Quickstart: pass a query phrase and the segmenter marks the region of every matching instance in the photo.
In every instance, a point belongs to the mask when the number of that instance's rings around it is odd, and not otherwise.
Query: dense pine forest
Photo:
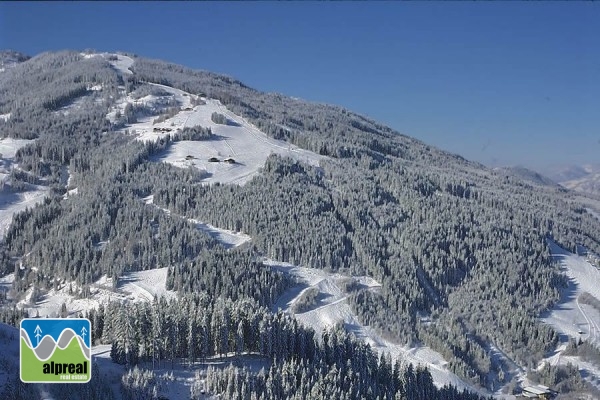
[[[574,253],[580,246],[600,255],[600,224],[564,188],[532,184],[437,149],[343,108],[306,102],[277,94],[259,92],[232,78],[131,55],[134,62],[127,74],[114,67],[109,57],[88,57],[78,52],[66,51],[21,58],[0,74],[0,115],[0,137],[32,140],[16,152],[13,166],[2,182],[3,193],[23,193],[36,187],[48,190],[44,201],[15,214],[0,246],[0,276],[15,273],[11,289],[2,296],[1,321],[15,326],[26,313],[14,305],[27,297],[31,304],[49,292],[71,284],[77,297],[89,297],[91,284],[108,276],[115,288],[126,273],[168,267],[166,289],[179,293],[177,299],[137,303],[110,302],[84,314],[92,320],[94,343],[111,345],[111,360],[128,368],[121,385],[123,398],[157,398],[161,388],[152,368],[173,363],[189,364],[230,355],[252,354],[268,364],[259,371],[237,365],[200,372],[191,389],[191,398],[202,398],[207,393],[233,399],[460,399],[481,398],[452,387],[435,387],[428,369],[381,356],[338,324],[320,336],[290,316],[272,309],[282,294],[298,284],[295,278],[265,264],[268,259],[351,276],[369,276],[382,285],[377,291],[349,284],[347,301],[361,321],[395,344],[413,346],[426,344],[448,360],[447,368],[471,385],[492,391],[507,384],[508,364],[491,356],[490,345],[500,349],[523,368],[533,368],[559,343],[559,334],[538,317],[557,303],[568,282],[550,256],[548,240]],[[209,126],[192,126],[146,142],[136,140],[130,126],[146,116],[163,123],[178,114],[180,105],[172,100],[157,105],[131,104],[114,114],[115,106],[124,95],[137,100],[150,96],[167,97],[160,85],[185,91],[199,108],[205,99],[215,99],[269,136],[323,156],[318,166],[275,154],[269,156],[258,174],[244,184],[202,184],[207,171],[178,167],[156,160],[179,142],[216,140]],[[230,249],[195,226],[193,219],[252,237],[251,242]],[[15,381],[3,389],[9,398],[35,398],[35,391]],[[79,398],[108,398],[110,391],[91,389]],[[232,124],[224,114],[210,116],[215,124]],[[69,391],[68,385],[58,386],[53,391]]]

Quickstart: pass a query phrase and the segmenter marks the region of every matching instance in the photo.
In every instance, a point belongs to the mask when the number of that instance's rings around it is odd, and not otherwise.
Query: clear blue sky
[[[536,167],[552,164],[599,162],[600,155],[600,3],[582,2],[488,2],[432,3],[428,2],[334,3],[231,3],[177,2],[4,3],[0,3],[0,48],[18,50],[32,55],[48,50],[93,48],[102,51],[125,51],[230,75],[259,90],[272,91],[313,101],[338,104],[381,121],[401,132],[489,165],[519,164]]]

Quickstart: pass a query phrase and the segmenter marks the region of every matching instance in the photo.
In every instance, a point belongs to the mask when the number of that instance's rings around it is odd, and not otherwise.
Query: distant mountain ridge
[[[510,167],[503,167],[495,169],[495,171],[504,173],[508,175],[513,176],[524,181],[538,185],[542,186],[546,186],[557,187],[558,185],[555,181],[544,175],[531,169],[521,166],[512,166]]]
[[[0,50],[0,68],[23,62],[29,60],[31,57],[23,53],[11,50]]]
[[[586,164],[582,165],[572,165],[551,170],[547,173],[550,178],[564,187],[576,191],[598,195],[600,192],[600,164]]]

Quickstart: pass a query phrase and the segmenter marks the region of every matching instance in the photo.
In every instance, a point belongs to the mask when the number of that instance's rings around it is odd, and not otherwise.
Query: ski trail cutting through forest
[[[202,222],[198,220],[174,214],[169,210],[154,204],[154,196],[150,195],[142,199],[146,204],[153,206],[169,215],[185,219],[195,224],[197,228],[210,236],[222,244],[227,249],[238,247],[247,242],[251,241],[251,237],[248,235],[241,232],[235,232],[230,230],[219,228],[207,223]]]
[[[586,292],[600,302],[600,270],[589,263],[584,256],[577,255],[563,249],[550,239],[548,242],[552,256],[569,279],[569,287],[563,291],[563,298],[552,310],[541,317],[542,321],[549,324],[562,333],[574,339],[585,338],[596,345],[600,345],[600,331],[596,322],[600,317],[600,311],[579,302],[579,297]]]
[[[378,354],[387,353],[393,358],[405,363],[424,366],[428,367],[435,384],[439,387],[448,384],[455,386],[460,390],[465,389],[485,394],[474,387],[465,382],[446,368],[447,363],[440,354],[427,347],[415,347],[411,348],[393,343],[383,338],[370,327],[362,324],[357,316],[351,308],[348,301],[349,294],[343,288],[344,284],[353,281],[367,290],[378,290],[381,286],[378,282],[368,276],[350,276],[334,273],[312,268],[300,267],[287,263],[266,259],[262,262],[267,266],[295,277],[302,282],[302,286],[291,288],[274,304],[273,310],[281,310],[292,315],[303,324],[314,329],[317,335],[322,335],[323,331],[337,324],[342,323],[348,331],[352,333],[359,339],[370,345]],[[318,289],[319,293],[314,304],[304,311],[293,313],[294,306],[302,299],[305,292],[312,287]]]

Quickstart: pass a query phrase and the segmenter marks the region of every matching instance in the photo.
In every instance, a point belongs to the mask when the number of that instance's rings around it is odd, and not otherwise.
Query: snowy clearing
[[[540,319],[544,322],[549,324],[559,332],[564,335],[554,353],[540,362],[538,369],[542,368],[545,363],[552,365],[565,365],[569,363],[577,365],[581,372],[584,380],[600,390],[600,366],[583,361],[579,357],[562,355],[567,346],[568,338],[579,339],[590,342],[598,347],[600,343],[600,310],[588,304],[584,304],[580,301],[583,294],[587,293],[595,299],[600,300],[600,271],[588,262],[585,257],[570,253],[549,239],[548,243],[553,257],[559,264],[562,270],[569,279],[568,287],[563,290],[561,302],[557,304],[553,310]]]
[[[14,192],[3,185],[9,182],[9,175],[12,169],[17,167],[13,160],[17,151],[21,148],[33,142],[32,140],[5,138],[0,140],[0,219],[0,239],[1,241],[12,221],[13,215],[28,208],[31,208],[44,199],[48,190],[46,187],[35,185],[27,185],[28,191]]]
[[[0,119],[1,119],[5,122],[9,120],[11,115],[11,113],[8,113],[4,114],[0,114]]]
[[[580,338],[600,346],[600,312],[592,306],[580,302],[580,296],[584,293],[588,293],[595,298],[600,301],[600,270],[591,265],[584,257],[566,251],[552,241],[549,241],[551,253],[569,279],[569,285],[563,292],[563,298],[548,315],[542,316],[542,321],[549,324],[562,333],[572,338]]]
[[[379,353],[389,353],[394,359],[398,359],[405,363],[427,366],[430,370],[435,384],[440,387],[446,384],[452,384],[460,390],[465,389],[473,391],[478,390],[463,381],[445,367],[447,363],[440,354],[427,347],[417,347],[411,348],[393,343],[381,337],[371,328],[360,323],[357,316],[351,309],[347,301],[348,295],[343,288],[345,283],[353,279],[359,286],[372,290],[377,290],[381,285],[373,279],[365,276],[351,277],[340,274],[334,274],[318,269],[299,267],[286,263],[265,259],[264,264],[272,268],[297,277],[305,284],[290,289],[282,295],[275,305],[274,310],[280,309],[292,315],[291,307],[307,289],[312,287],[318,289],[317,304],[308,311],[294,314],[295,318],[304,325],[312,328],[320,335],[323,330],[340,322],[359,339],[363,340]]]
[[[181,168],[194,167],[210,175],[202,183],[228,183],[243,184],[252,178],[264,164],[268,156],[273,153],[290,157],[316,166],[325,157],[299,148],[286,142],[270,138],[249,122],[231,112],[217,100],[205,99],[206,104],[193,106],[190,98],[198,96],[167,86],[152,84],[170,94],[171,99],[179,104],[180,112],[162,122],[153,123],[158,116],[141,116],[136,123],[130,124],[123,129],[135,134],[137,139],[143,141],[155,141],[169,133],[174,133],[186,127],[200,126],[211,129],[215,136],[213,140],[193,141],[182,141],[175,143],[162,155],[155,157],[155,161],[167,162]],[[107,117],[111,122],[115,120],[117,111],[123,113],[127,104],[142,105],[158,111],[160,107],[161,96],[149,95],[139,99],[134,99],[130,96],[124,97]],[[215,124],[210,117],[215,112],[223,115],[229,120],[227,125]],[[233,158],[234,163],[223,162],[225,158]],[[208,162],[211,157],[217,158],[220,162]]]
[[[0,158],[5,159],[13,159],[17,151],[21,148],[29,144],[34,142],[34,140],[20,139],[6,138],[2,138],[4,139],[0,139],[0,152],[1,156]],[[4,115],[10,115],[9,113]]]
[[[38,203],[43,201],[47,193],[48,189],[42,186],[37,186],[31,185],[33,190],[22,192],[12,192],[5,190],[0,191],[0,240],[2,240],[12,222],[13,215],[28,208],[33,208]]]
[[[114,53],[108,53],[79,53],[86,59],[101,57],[107,59],[110,64],[118,71],[125,74],[132,74],[132,72],[129,68],[133,65],[134,61],[131,57],[126,56]]]
[[[268,370],[270,366],[270,360],[255,354],[244,354],[237,356],[231,353],[223,358],[218,356],[210,357],[205,361],[193,363],[191,366],[186,362],[179,360],[175,361],[172,370],[170,361],[164,360],[154,365],[150,362],[140,363],[139,367],[154,371],[160,384],[159,395],[172,400],[186,400],[190,398],[190,390],[197,371],[199,371],[201,379],[206,376],[205,372],[209,367],[216,368],[225,368],[231,365],[247,368],[256,373],[263,369]],[[92,360],[97,363],[101,371],[105,376],[110,384],[116,399],[121,399],[120,383],[122,375],[126,372],[126,367],[113,363],[110,357],[111,345],[92,346]],[[222,398],[218,395],[214,396],[207,395],[207,399],[215,399]]]
[[[217,139],[202,141],[182,141],[174,144],[161,159],[183,169],[192,166],[211,175],[204,182],[209,183],[218,182],[243,184],[251,179],[264,164],[268,156],[273,153],[285,156],[314,165],[318,165],[323,156],[301,149],[288,143],[270,138],[244,119],[230,112],[219,102],[215,100],[207,100],[205,105],[196,106],[192,111],[184,111],[173,118],[176,127],[190,127],[198,125],[205,127],[210,127]],[[210,119],[213,111],[225,115],[230,122],[229,125],[214,124]],[[232,158],[236,160],[234,164],[223,163],[223,158]],[[208,162],[211,157],[218,158],[220,162]]]
[[[91,297],[87,298],[80,298],[76,295],[80,288],[74,283],[62,283],[58,289],[52,289],[40,296],[34,304],[30,303],[31,288],[27,293],[26,299],[20,301],[19,305],[28,311],[31,316],[39,315],[43,317],[50,317],[59,316],[62,304],[65,304],[69,315],[74,316],[94,308],[98,308],[100,304],[105,304],[111,301],[152,301],[155,296],[171,298],[176,297],[176,292],[166,290],[167,267],[157,269],[127,273],[120,278],[116,289],[113,289],[112,279],[104,276],[90,286]]]

